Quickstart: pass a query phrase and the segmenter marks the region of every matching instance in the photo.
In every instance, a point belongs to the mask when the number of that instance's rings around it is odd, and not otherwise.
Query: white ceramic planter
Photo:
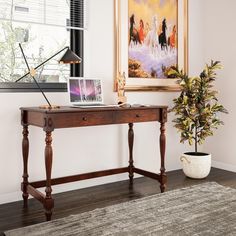
[[[182,155],[180,159],[182,163],[183,169],[184,174],[189,177],[192,178],[197,179],[201,179],[206,177],[209,175],[211,168],[211,154],[199,153],[197,154],[199,155],[194,155],[194,153],[186,153]]]

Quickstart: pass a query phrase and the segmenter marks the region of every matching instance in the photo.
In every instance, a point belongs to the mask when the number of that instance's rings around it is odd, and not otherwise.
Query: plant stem
[[[195,123],[195,153],[199,152],[198,151],[197,142],[197,132],[198,134],[197,130],[197,126]]]

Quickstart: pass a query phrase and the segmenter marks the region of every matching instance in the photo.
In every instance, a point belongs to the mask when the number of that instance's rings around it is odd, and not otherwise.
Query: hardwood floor
[[[55,201],[55,208],[53,214],[53,219],[55,219],[68,216],[72,214],[76,214],[111,205],[139,198],[158,193],[160,193],[159,183],[157,181],[147,178],[138,178],[134,180],[134,184],[132,189],[129,188],[129,181],[124,181],[83,189],[57,194],[54,195]],[[33,199],[29,199],[29,206],[28,210],[23,210],[22,205],[23,205],[22,201],[1,205],[0,206],[0,232],[12,229],[35,224],[45,222],[44,211],[41,204]],[[182,172],[182,170],[174,171],[167,173],[168,177],[167,191],[197,184],[209,181],[214,181],[222,185],[236,188],[236,173],[221,170],[213,168],[209,176],[203,180],[195,180],[186,178]]]

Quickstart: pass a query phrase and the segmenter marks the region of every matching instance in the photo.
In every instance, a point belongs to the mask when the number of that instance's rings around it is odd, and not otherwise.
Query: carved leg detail
[[[133,183],[133,179],[134,175],[133,170],[134,167],[133,162],[134,164],[133,159],[133,148],[134,136],[133,127],[133,123],[129,123],[128,139],[129,147],[129,176],[131,186]]]
[[[46,220],[49,221],[51,220],[52,214],[52,210],[54,206],[54,199],[50,198],[52,199],[47,199],[46,197],[44,205],[45,211]]]
[[[24,208],[27,208],[28,204],[28,199],[29,195],[27,190],[28,182],[28,163],[29,145],[28,134],[29,134],[28,130],[28,126],[26,125],[24,125],[22,135],[23,133],[22,147],[23,165],[23,181],[21,187],[23,193],[22,195],[24,203]]]
[[[165,191],[166,183],[167,177],[166,179],[165,168],[165,156],[166,144],[165,127],[165,123],[163,123],[165,122],[161,123],[160,132],[161,130],[160,139],[160,146],[161,162],[160,175],[161,177],[160,182],[160,186],[161,192],[163,192]]]
[[[52,162],[53,155],[52,146],[52,133],[50,132],[46,132],[46,136],[45,143],[46,141],[45,154],[45,159],[46,177],[46,187],[45,191],[46,195],[44,205],[46,218],[48,222],[49,220],[50,222],[52,214],[52,210],[54,206],[54,201],[52,198],[51,192],[52,192],[51,184],[51,180]]]

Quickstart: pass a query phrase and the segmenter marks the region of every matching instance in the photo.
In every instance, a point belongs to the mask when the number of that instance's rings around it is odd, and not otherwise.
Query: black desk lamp
[[[36,70],[45,64],[50,60],[63,51],[66,50],[65,54],[62,57],[59,61],[60,64],[77,64],[81,62],[83,60],[78,56],[75,53],[69,49],[69,47],[66,47],[62,49],[46,60],[37,66],[38,67],[32,68],[30,70],[30,68],[25,55],[22,47],[20,43],[19,46],[20,48],[29,72],[24,75],[14,82],[17,82],[24,78],[25,77],[30,74],[38,88],[44,97],[47,102],[48,105],[44,106],[40,106],[40,108],[46,109],[50,109],[61,108],[58,106],[52,106],[42,89],[39,84],[35,78],[36,72]]]

